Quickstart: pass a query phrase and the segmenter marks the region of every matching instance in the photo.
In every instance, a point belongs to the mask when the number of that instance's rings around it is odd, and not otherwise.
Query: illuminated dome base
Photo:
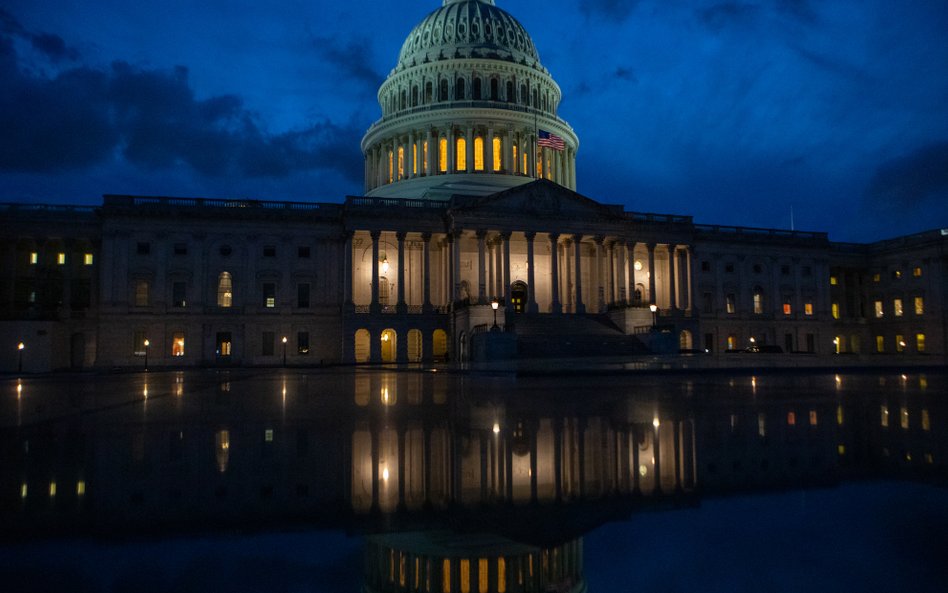
[[[448,200],[454,195],[481,196],[489,195],[532,182],[534,178],[525,176],[498,174],[475,174],[457,173],[411,179],[393,184],[384,185],[367,192],[366,196],[377,197],[404,198],[417,198],[433,200]]]

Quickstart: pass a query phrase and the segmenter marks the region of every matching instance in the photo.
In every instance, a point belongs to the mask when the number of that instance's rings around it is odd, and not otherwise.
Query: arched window
[[[474,171],[484,171],[484,138],[478,135],[474,140]]]
[[[441,329],[438,329],[433,331],[432,346],[432,355],[435,361],[444,361],[447,357],[447,335],[445,331]]]
[[[465,82],[463,78],[459,78],[456,80],[455,93],[455,100],[463,100],[465,97]]]
[[[233,282],[231,274],[225,271],[220,273],[218,280],[217,297],[217,303],[219,307],[228,308],[232,306],[233,302]]]
[[[380,354],[382,362],[396,362],[397,344],[397,335],[394,329],[386,329],[381,333],[380,340]],[[391,395],[388,396],[390,399]]]
[[[368,362],[370,358],[370,334],[368,330],[364,329],[360,329],[355,332],[355,342],[354,346],[355,354],[355,362],[360,363]]]
[[[425,85],[424,102],[426,104],[431,104],[433,97],[433,89],[432,82],[428,81]]]
[[[519,165],[518,154],[518,144],[514,143],[512,148],[513,164],[514,172],[523,172]]]
[[[446,138],[443,137],[439,139],[438,168],[439,172],[443,173],[447,172],[448,165],[447,154],[448,143]]]
[[[419,94],[418,93],[418,86],[412,86],[411,95],[411,106],[414,107],[418,105]]]
[[[514,89],[514,85],[512,81],[508,81],[506,84],[506,88],[505,99],[508,102],[512,102],[515,100]]]
[[[759,286],[755,286],[753,290],[753,312],[758,315],[763,313],[764,306],[763,299],[763,289]]]
[[[499,82],[496,78],[492,78],[490,82],[490,99],[496,102],[499,98]]]
[[[475,77],[472,82],[472,100],[480,100],[482,97],[482,81],[480,77]]]
[[[528,104],[528,93],[526,84],[521,84],[520,91],[520,103],[525,105]]]
[[[467,167],[466,162],[466,140],[463,136],[456,139],[456,171],[466,171]]]
[[[439,86],[439,101],[448,101],[448,81],[445,79],[441,79]]]
[[[533,107],[535,108],[539,108],[539,102],[538,93],[537,89],[533,89],[532,95],[532,99]]]
[[[428,169],[429,157],[428,149],[429,151],[429,144],[426,139],[422,144],[421,167],[420,165],[421,175],[431,174]]]
[[[496,172],[500,171],[502,168],[502,143],[500,137],[495,136],[492,140],[493,161],[492,166],[492,170]]]
[[[388,153],[388,183],[392,183],[393,181],[394,172],[393,151],[389,150]]]
[[[398,179],[405,179],[405,156],[404,147],[399,146],[397,152],[398,156],[397,167]]]
[[[403,89],[400,93],[400,109],[405,109],[406,107],[406,93]]]
[[[408,331],[408,344],[407,353],[409,362],[421,362],[423,353],[422,338],[421,330],[413,329]]]

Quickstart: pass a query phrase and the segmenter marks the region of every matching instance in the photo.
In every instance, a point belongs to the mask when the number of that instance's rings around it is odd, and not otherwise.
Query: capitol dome
[[[579,142],[570,125],[557,115],[562,91],[542,64],[533,41],[521,24],[491,0],[443,0],[442,5],[420,21],[407,36],[395,65],[377,93],[383,117],[371,126],[361,141],[365,163],[365,194],[371,196],[423,199],[446,199],[456,194],[489,195],[542,177],[575,190],[575,157]]]

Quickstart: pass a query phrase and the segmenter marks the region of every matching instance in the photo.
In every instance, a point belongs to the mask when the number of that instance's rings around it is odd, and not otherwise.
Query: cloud
[[[698,11],[698,19],[709,28],[716,31],[721,29],[731,24],[742,24],[756,17],[761,7],[753,4],[738,2],[722,2]]]
[[[776,9],[781,13],[790,15],[803,22],[813,24],[817,22],[818,17],[816,12],[809,0],[777,0]]]
[[[607,20],[616,20],[620,21],[624,20],[634,11],[638,4],[638,0],[584,0],[580,5],[580,9],[586,16],[593,17],[597,17]]]
[[[384,74],[375,69],[372,62],[371,43],[368,38],[343,40],[340,35],[335,37],[314,37],[312,46],[324,61],[335,67],[344,78],[355,83],[360,86],[375,90],[384,78]]]
[[[0,8],[0,33],[13,37],[19,37],[28,41],[34,49],[38,51],[51,61],[57,63],[66,60],[74,61],[79,59],[80,55],[77,49],[67,46],[65,42],[59,35],[43,32],[36,33],[29,31],[22,26],[12,14]]]
[[[884,163],[876,171],[870,183],[867,193],[869,199],[874,205],[907,210],[916,210],[931,204],[944,203],[948,198],[948,140],[923,146],[907,156]]]
[[[11,43],[0,43],[0,63],[6,83],[0,89],[0,170],[14,172],[52,172],[85,168],[119,158],[147,170],[162,170],[186,165],[204,177],[282,178],[301,171],[332,170],[353,181],[361,181],[360,160],[346,149],[358,145],[360,130],[351,124],[341,125],[327,120],[312,122],[297,129],[274,134],[267,131],[257,115],[246,108],[238,95],[220,95],[199,100],[189,84],[187,68],[179,67],[169,70],[144,69],[119,60],[103,70],[83,67],[67,69],[47,78],[16,67],[16,55]],[[64,52],[66,44],[48,40],[47,53]],[[3,27],[9,27],[9,19],[2,19]]]
[[[615,69],[614,74],[616,78],[622,80],[630,82],[637,83],[638,81],[634,71],[630,68],[620,66]]]

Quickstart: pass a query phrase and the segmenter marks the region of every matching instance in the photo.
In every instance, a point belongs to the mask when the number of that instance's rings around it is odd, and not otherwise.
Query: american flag
[[[565,150],[565,141],[560,137],[554,134],[544,130],[538,130],[538,134],[537,145],[541,147],[547,147],[559,151]]]

